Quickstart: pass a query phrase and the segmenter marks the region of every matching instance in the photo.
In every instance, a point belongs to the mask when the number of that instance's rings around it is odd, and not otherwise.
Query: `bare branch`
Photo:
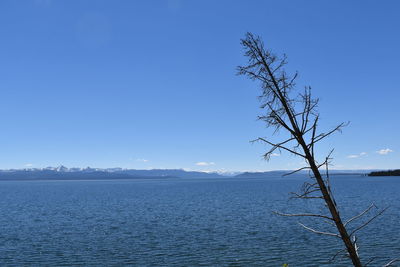
[[[333,133],[337,131],[341,132],[341,129],[349,124],[349,122],[345,123],[342,123],[340,124],[330,131],[326,133],[322,133],[315,137],[315,140],[313,142],[314,144],[318,142],[327,137]]]
[[[352,237],[352,241],[355,248],[356,253],[358,256],[359,245],[358,247],[357,238],[354,234]]]
[[[372,257],[374,258],[371,258],[368,262],[364,264],[364,267],[368,266],[369,264],[373,262],[376,258],[377,257]]]
[[[315,141],[316,130],[319,117],[318,115],[317,115],[314,121],[312,128],[312,133],[311,142],[308,146],[309,150],[311,147],[311,154],[313,158],[314,156],[314,147],[315,143],[314,139]]]
[[[281,216],[294,217],[317,217],[326,219],[330,220],[334,220],[332,218],[324,215],[316,214],[310,214],[306,213],[302,214],[290,214],[282,213],[274,211],[272,212],[274,213]]]
[[[314,233],[322,235],[333,236],[339,238],[341,237],[337,234],[332,233],[328,232],[326,232],[318,231],[309,227],[308,227],[301,223],[298,224],[300,225],[307,230],[308,230]]]
[[[310,193],[321,191],[318,189],[317,189],[307,192],[304,193],[300,195],[300,194],[293,192],[290,193],[295,196],[291,197],[291,198],[308,199],[323,199],[323,196],[309,196],[309,194],[312,194]]]
[[[393,263],[398,262],[400,261],[400,258],[398,258],[391,260],[391,261],[384,265],[383,266],[383,267],[387,267],[392,266]]]
[[[283,118],[278,114],[277,109],[273,108],[271,104],[271,103],[266,102],[265,105],[270,109],[271,113],[272,119],[275,119],[277,124],[283,127],[293,135],[295,136],[295,131],[290,128],[285,122]]]
[[[388,207],[386,207],[386,208],[382,210],[377,214],[370,219],[366,222],[360,226],[358,227],[349,234],[349,236],[353,236],[352,235],[366,226],[375,219],[388,209]]]
[[[280,148],[280,146],[282,146],[287,143],[295,139],[293,136],[292,138],[290,138],[284,141],[277,144],[270,145],[273,147],[268,151],[268,152],[264,154],[264,158],[266,158],[268,160],[270,156],[275,150]],[[259,141],[263,141],[266,139],[262,140],[264,138],[257,138],[257,139],[250,141],[253,142]]]
[[[302,190],[305,192],[306,192],[310,190],[318,189],[318,190],[320,189],[319,186],[317,182],[313,183],[312,184],[308,182],[304,182],[302,186]]]
[[[291,175],[298,172],[302,170],[309,169],[311,168],[308,166],[305,167],[303,167],[288,173],[282,175],[283,177],[286,176]]]
[[[320,189],[317,183],[311,184],[307,182],[305,182],[302,187],[302,193],[300,194],[293,192],[290,193],[296,196],[292,197],[295,198],[302,198],[307,199],[320,198],[324,199],[323,198],[322,196],[311,196],[312,193],[316,192],[320,192]]]
[[[262,141],[272,146],[283,149],[293,154],[297,155],[301,157],[306,158],[306,156],[299,153],[295,151],[281,145],[272,143],[263,138],[259,137],[261,138],[256,139]],[[266,156],[268,154],[267,152]]]
[[[330,260],[329,262],[333,262],[336,258],[336,257],[342,253],[345,253],[346,251],[346,249],[341,249],[343,250],[338,250],[335,254]],[[345,256],[347,256],[346,253]]]
[[[345,226],[351,222],[361,217],[365,214],[369,212],[371,209],[375,207],[376,208],[375,204],[371,204],[367,209],[355,216],[345,222],[344,225]]]

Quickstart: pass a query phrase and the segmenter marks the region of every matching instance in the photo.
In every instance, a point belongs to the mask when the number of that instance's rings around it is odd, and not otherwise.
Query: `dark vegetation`
[[[400,176],[400,169],[398,169],[396,170],[380,171],[375,171],[368,174],[368,176]]]

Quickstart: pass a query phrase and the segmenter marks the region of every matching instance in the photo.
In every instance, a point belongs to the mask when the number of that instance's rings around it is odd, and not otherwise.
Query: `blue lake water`
[[[337,238],[319,236],[305,230],[298,225],[298,221],[320,229],[329,230],[330,225],[314,220],[283,217],[274,215],[272,211],[293,212],[316,211],[325,209],[318,201],[289,200],[289,191],[298,191],[304,179],[279,177],[264,179],[239,179],[235,178],[203,179],[170,179],[99,181],[0,181],[0,266],[118,266],[122,265],[143,266],[281,266],[284,262],[292,266],[350,266],[346,261],[332,263],[328,261],[342,245]],[[343,216],[348,217],[366,208],[373,202],[380,208],[391,206],[386,212],[358,235],[361,255],[365,262],[369,257],[377,257],[376,267],[400,255],[400,177],[377,177],[337,176],[332,179],[335,195]]]

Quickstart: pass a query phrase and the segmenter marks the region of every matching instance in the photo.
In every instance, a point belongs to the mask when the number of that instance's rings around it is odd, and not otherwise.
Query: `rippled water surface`
[[[122,265],[145,266],[282,266],[283,262],[294,266],[349,266],[344,262],[328,263],[330,259],[342,245],[335,238],[322,237],[306,231],[297,224],[298,219],[276,216],[271,211],[295,212],[312,211],[324,208],[315,201],[289,200],[289,192],[298,190],[304,180],[300,178],[278,178],[264,179],[194,179],[91,181],[0,181],[0,266],[34,265],[39,266],[118,266]],[[366,208],[372,201],[380,208],[391,206],[383,215],[359,234],[360,253],[364,260],[372,256],[377,257],[376,266],[400,254],[400,177],[385,178],[379,177],[337,176],[333,181],[337,201],[342,209],[342,215],[348,217]],[[328,231],[331,225],[312,220],[300,220],[308,225]]]

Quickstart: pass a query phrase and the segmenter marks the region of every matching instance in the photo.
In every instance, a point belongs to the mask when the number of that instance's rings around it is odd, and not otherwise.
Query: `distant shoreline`
[[[0,170],[0,181],[21,180],[114,180],[121,179],[125,180],[140,179],[159,179],[182,178],[187,178],[191,179],[196,178],[276,178],[284,176],[291,172],[290,170],[283,170],[260,172],[234,172],[224,173],[212,172],[188,171],[181,169],[153,169],[147,170],[133,169],[111,168],[104,169],[96,168],[69,168],[62,166],[57,167],[50,167],[39,169],[34,168],[28,169],[20,169]],[[333,176],[400,176],[400,170],[389,171],[375,170],[331,170],[328,175]],[[307,171],[303,171],[290,175],[290,177],[301,177],[310,175]]]
[[[395,169],[397,170],[380,171],[377,171],[369,173],[368,176],[400,176],[400,169]]]

